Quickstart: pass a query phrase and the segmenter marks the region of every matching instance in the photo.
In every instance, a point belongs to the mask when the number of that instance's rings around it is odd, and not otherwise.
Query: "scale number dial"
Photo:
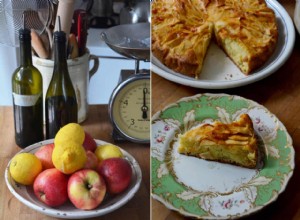
[[[118,132],[127,139],[135,142],[139,142],[148,143],[150,140],[150,78],[146,77],[140,77],[136,78],[133,78],[128,81],[125,81],[123,85],[120,86],[113,98],[111,109],[111,117],[114,125]]]

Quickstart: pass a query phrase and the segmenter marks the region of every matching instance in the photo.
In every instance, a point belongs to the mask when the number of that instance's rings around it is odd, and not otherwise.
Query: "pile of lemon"
[[[52,161],[55,167],[62,172],[66,174],[70,174],[84,167],[87,158],[83,144],[85,136],[84,129],[78,124],[74,123],[70,123],[61,128],[56,135],[54,141],[54,149],[52,155]]]
[[[87,156],[86,151],[83,145],[85,138],[85,131],[79,124],[75,123],[70,123],[61,128],[56,135],[54,141],[54,148],[52,154],[52,161],[55,168],[59,170],[65,174],[71,174],[83,168],[87,161]],[[42,172],[42,164],[40,160],[34,154],[28,153],[19,153],[12,158],[9,168],[10,173],[12,178],[17,182],[24,185],[32,185],[34,181],[38,174]],[[122,158],[123,154],[119,147],[111,144],[99,145],[93,153],[98,157],[99,163],[103,160],[114,157]]]

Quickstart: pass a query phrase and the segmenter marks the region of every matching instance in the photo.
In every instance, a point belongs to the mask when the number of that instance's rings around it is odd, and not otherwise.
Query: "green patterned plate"
[[[153,116],[152,121],[151,153],[152,173],[152,197],[162,202],[165,206],[186,216],[199,218],[216,219],[237,218],[257,211],[277,199],[278,195],[283,192],[294,170],[294,151],[291,138],[283,124],[271,113],[264,107],[253,101],[237,96],[222,94],[200,94],[195,96],[184,98],[160,111]],[[252,120],[256,134],[259,138],[259,147],[261,151],[263,165],[256,169],[249,169],[227,164],[204,160],[179,154],[177,150],[178,144],[178,135],[202,123],[210,123],[216,120],[226,123],[236,120],[243,113],[248,113]]]

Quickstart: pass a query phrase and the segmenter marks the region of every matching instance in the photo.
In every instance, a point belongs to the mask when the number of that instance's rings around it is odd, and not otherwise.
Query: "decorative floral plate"
[[[152,196],[168,207],[186,216],[207,219],[216,219],[237,218],[257,211],[277,199],[278,195],[283,192],[294,170],[294,151],[291,138],[283,124],[271,113],[264,107],[253,101],[237,96],[222,94],[201,94],[190,97],[184,98],[160,111],[153,116],[152,121],[151,153],[152,173]],[[194,157],[182,155],[177,152],[178,144],[178,135],[202,123],[210,123],[216,120],[226,123],[236,120],[242,113],[247,113],[252,120],[256,135],[258,136],[260,153],[263,165],[256,169],[249,169],[227,164],[199,159]]]
[[[153,55],[151,59],[151,70],[161,76],[171,81],[184,85],[198,88],[215,89],[233,88],[249,84],[260,80],[270,75],[280,68],[286,61],[289,57],[294,47],[295,39],[295,30],[293,22],[286,10],[277,0],[266,0],[266,2],[270,8],[274,10],[278,26],[278,41],[277,46],[273,54],[267,62],[260,68],[247,76],[241,72],[231,60],[219,47],[212,43],[208,49],[201,73],[199,79],[195,79],[193,78],[174,71],[170,69],[163,64]]]
[[[51,216],[58,218],[69,219],[79,219],[95,217],[101,216],[111,212],[119,208],[125,204],[135,195],[139,188],[141,183],[142,177],[142,173],[139,165],[137,161],[129,153],[122,149],[121,150],[124,156],[130,163],[132,167],[133,173],[132,180],[130,186],[123,192],[115,196],[106,196],[102,203],[95,209],[86,211],[78,209],[69,201],[63,205],[58,207],[52,208],[39,201],[34,194],[32,186],[27,186],[21,185],[15,182],[12,178],[9,172],[9,162],[5,171],[5,180],[8,187],[11,193],[20,201],[27,206],[41,213],[46,215]],[[53,139],[34,144],[30,146],[19,152],[19,153],[24,152],[34,153],[42,146],[51,143],[53,143]],[[108,143],[100,140],[95,140],[98,146],[99,145],[107,144]]]

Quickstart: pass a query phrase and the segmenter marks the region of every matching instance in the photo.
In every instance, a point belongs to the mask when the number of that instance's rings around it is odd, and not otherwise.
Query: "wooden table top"
[[[297,33],[295,46],[291,55],[287,61],[277,72],[262,80],[249,85],[238,88],[216,90],[200,89],[188,87],[171,82],[155,74],[152,74],[152,115],[170,104],[175,102],[181,98],[191,96],[200,93],[224,93],[232,95],[238,95],[255,101],[269,109],[285,126],[292,138],[295,151],[295,168],[294,173],[287,186],[284,192],[279,196],[277,200],[264,208],[260,211],[244,219],[295,219],[300,219],[300,177],[299,173],[300,157],[300,77],[300,41],[298,33]],[[187,219],[175,211],[171,211],[158,201],[151,199],[152,209],[152,220],[180,220]],[[287,0],[285,1],[281,0],[280,2],[286,9],[291,16],[293,17],[295,1]]]
[[[0,141],[0,171],[1,175],[0,188],[0,220],[50,220],[58,219],[41,214],[36,211],[29,208],[22,203],[13,196],[8,189],[4,180],[4,171],[10,159],[21,149],[16,146],[14,138],[14,127],[12,107],[0,106]],[[150,219],[150,174],[149,145],[144,145],[125,142],[120,143],[115,143],[135,157],[141,167],[142,173],[142,180],[140,188],[135,196],[126,204],[113,212],[101,217],[102,220],[113,220],[128,219],[133,220],[146,219],[144,220]],[[88,118],[82,124],[85,130],[90,133],[93,138],[113,143],[111,135],[112,130],[112,126],[109,120],[107,105],[95,105],[89,107]],[[92,219],[99,219],[100,217]]]

